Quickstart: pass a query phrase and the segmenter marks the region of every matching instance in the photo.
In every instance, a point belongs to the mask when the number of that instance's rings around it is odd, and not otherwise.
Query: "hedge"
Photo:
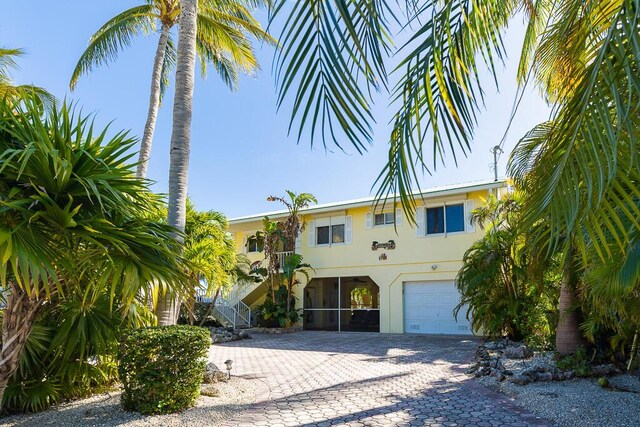
[[[206,355],[211,342],[209,329],[182,325],[136,329],[126,334],[120,342],[118,372],[123,388],[121,403],[125,409],[137,411],[143,414],[171,413],[183,410],[194,405],[199,393],[206,361]]]

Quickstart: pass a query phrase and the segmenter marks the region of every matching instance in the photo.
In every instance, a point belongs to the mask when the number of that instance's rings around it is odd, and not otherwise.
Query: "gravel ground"
[[[218,397],[200,396],[196,406],[181,413],[167,415],[145,416],[138,413],[124,411],[120,405],[120,392],[96,395],[90,398],[65,404],[37,414],[19,415],[4,418],[0,418],[0,426],[18,426],[22,427],[43,426],[69,427],[74,426],[124,426],[128,427],[157,426],[192,426],[215,425],[238,414],[256,401],[256,382],[236,377],[232,377],[231,381],[214,384],[220,393]]]
[[[636,392],[617,391],[610,389],[604,389],[599,386],[595,378],[570,380],[558,382],[537,382],[522,386],[506,382],[498,382],[492,377],[482,377],[475,380],[485,386],[504,394],[513,399],[516,404],[528,410],[534,414],[554,422],[560,427],[635,427],[640,426],[640,381],[634,376],[625,374],[608,378],[612,387],[632,390]]]

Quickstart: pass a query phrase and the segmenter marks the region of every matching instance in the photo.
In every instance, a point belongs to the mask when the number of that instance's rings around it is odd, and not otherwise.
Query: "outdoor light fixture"
[[[384,243],[380,243],[376,241],[373,241],[371,246],[371,250],[374,251],[379,250],[377,249],[381,248],[389,250],[392,250],[396,248],[396,245],[394,240],[389,240],[388,242]]]
[[[232,367],[232,365],[233,361],[229,359],[230,360],[226,360],[224,363],[228,372],[228,377],[230,380],[230,374]]]

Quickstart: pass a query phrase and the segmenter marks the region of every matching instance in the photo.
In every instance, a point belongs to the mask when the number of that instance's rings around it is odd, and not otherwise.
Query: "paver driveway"
[[[468,379],[460,372],[459,365],[467,360],[476,343],[471,339],[459,338],[386,334],[320,332],[305,331],[299,333],[279,335],[254,335],[253,339],[213,346],[209,358],[220,367],[226,359],[233,359],[233,374],[256,378],[261,381],[263,392],[259,402],[225,425],[232,426],[316,426],[341,425],[358,426],[399,425],[458,426],[510,426],[543,425],[543,421],[521,412],[514,406]]]

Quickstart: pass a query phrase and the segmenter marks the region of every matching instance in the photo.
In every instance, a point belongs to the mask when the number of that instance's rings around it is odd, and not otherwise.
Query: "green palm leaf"
[[[279,40],[283,47],[274,56],[274,73],[278,88],[277,108],[282,107],[286,98],[292,100],[292,113],[289,128],[298,127],[297,138],[299,142],[307,125],[312,147],[316,134],[322,134],[322,145],[326,148],[328,140],[343,150],[341,139],[346,138],[359,153],[365,151],[372,138],[371,89],[378,89],[386,84],[384,57],[389,52],[390,42],[385,15],[385,2],[374,0],[314,0],[294,2],[292,6],[283,0],[275,2],[271,12],[271,22],[283,15],[287,14]],[[361,86],[361,82],[366,85],[367,90]]]
[[[153,5],[148,4],[131,8],[117,15],[105,23],[91,38],[88,46],[81,56],[72,74],[69,88],[74,89],[80,76],[89,73],[94,68],[101,65],[105,65],[115,60],[120,50],[130,45],[135,37],[141,34],[147,34],[155,30],[156,25]]]

